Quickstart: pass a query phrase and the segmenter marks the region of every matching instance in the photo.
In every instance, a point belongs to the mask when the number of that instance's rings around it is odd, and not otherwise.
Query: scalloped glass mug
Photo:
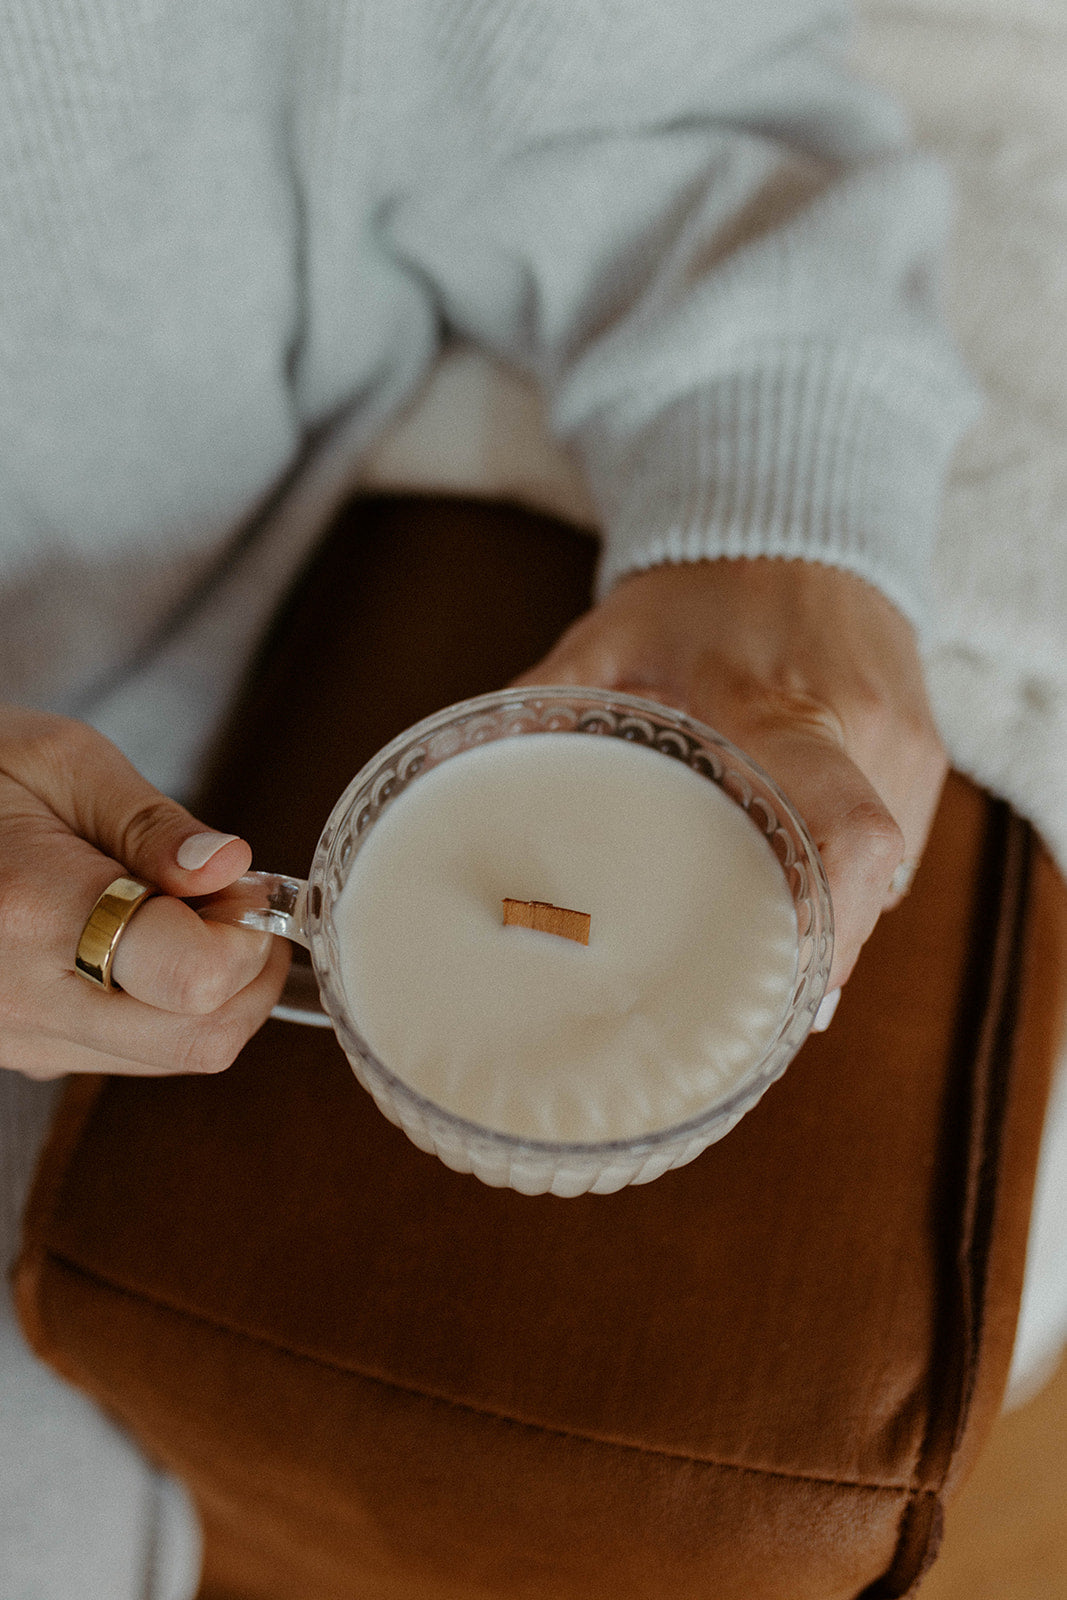
[[[451,706],[408,729],[377,754],[347,786],[322,830],[307,880],[254,871],[199,907],[200,915],[284,936],[310,951],[311,967],[297,965],[275,1014],[284,1020],[332,1025],[357,1078],[384,1114],[418,1146],[459,1172],[472,1173],[487,1184],[561,1196],[612,1192],[628,1184],[647,1182],[689,1161],[732,1129],[787,1067],[808,1034],[826,989],[833,946],[832,909],[822,862],[803,822],[769,777],[734,745],[685,714],[637,697],[592,689],[539,688],[499,691]],[[518,1138],[458,1117],[415,1091],[368,1047],[345,999],[334,913],[353,861],[380,816],[420,775],[478,745],[548,732],[623,739],[643,745],[684,764],[720,788],[746,812],[774,852],[792,897],[797,921],[797,963],[790,1005],[770,1046],[733,1090],[681,1124],[631,1138],[592,1143],[559,1143]]]

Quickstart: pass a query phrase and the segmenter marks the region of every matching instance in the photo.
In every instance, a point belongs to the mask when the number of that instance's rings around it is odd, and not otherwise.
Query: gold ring
[[[85,924],[78,942],[75,958],[75,969],[100,989],[109,990],[117,987],[111,979],[112,963],[121,938],[133,915],[145,900],[157,892],[154,888],[128,877],[119,877],[110,884],[98,898]]]

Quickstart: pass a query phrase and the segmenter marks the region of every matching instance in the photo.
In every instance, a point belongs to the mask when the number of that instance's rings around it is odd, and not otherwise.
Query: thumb
[[[4,738],[3,768],[40,798],[71,830],[124,867],[133,876],[177,897],[207,894],[227,886],[248,869],[252,856],[248,844],[233,835],[214,831],[147,781],[109,740],[85,724],[58,718],[34,719],[33,738]]]

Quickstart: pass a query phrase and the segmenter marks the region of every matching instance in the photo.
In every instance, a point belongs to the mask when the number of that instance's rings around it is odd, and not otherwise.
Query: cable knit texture
[[[948,212],[941,173],[911,147],[892,105],[843,71],[840,19],[822,0],[663,0],[492,0],[325,0],[298,6],[237,0],[0,0],[0,693],[57,705],[96,720],[163,784],[181,786],[254,633],[383,426],[414,395],[446,336],[457,333],[540,385],[555,429],[584,469],[605,536],[604,583],[635,565],[724,553],[797,555],[847,566],[881,585],[912,618],[922,621],[932,526],[948,457],[974,405],[937,314],[937,265]]]

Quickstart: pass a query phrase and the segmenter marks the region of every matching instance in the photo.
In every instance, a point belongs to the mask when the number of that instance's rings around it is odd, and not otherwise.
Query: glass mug
[[[320,836],[307,880],[254,871],[198,907],[201,916],[286,937],[310,951],[311,968],[296,965],[275,1015],[285,1020],[332,1026],[357,1078],[385,1115],[422,1149],[491,1185],[562,1196],[612,1192],[628,1184],[647,1182],[689,1161],[732,1129],[790,1063],[810,1029],[826,988],[833,946],[831,902],[822,862],[802,820],[770,779],[735,746],[685,714],[633,696],[591,689],[539,688],[499,691],[448,707],[402,733],[371,760],[341,794]],[[366,1044],[344,996],[335,909],[356,856],[382,814],[422,774],[468,750],[499,740],[551,732],[624,739],[679,761],[720,788],[747,813],[773,850],[793,900],[797,926],[797,962],[791,998],[778,1033],[734,1089],[679,1125],[630,1138],[588,1143],[563,1143],[521,1138],[466,1120],[431,1102],[404,1082]]]

